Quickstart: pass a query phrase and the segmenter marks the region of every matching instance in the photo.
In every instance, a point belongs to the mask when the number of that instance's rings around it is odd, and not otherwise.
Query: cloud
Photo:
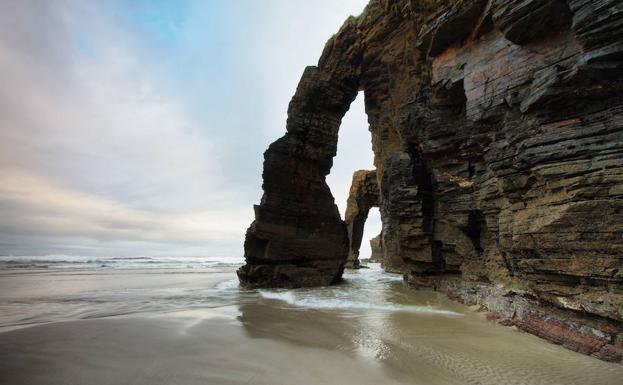
[[[203,211],[168,213],[159,213],[138,209],[117,201],[64,188],[53,183],[18,170],[0,170],[0,213],[3,218],[12,218],[12,220],[0,222],[0,233],[16,236],[25,234],[35,237],[54,237],[81,244],[80,239],[89,239],[101,242],[144,242],[159,243],[163,245],[186,244],[202,245],[203,247],[218,246],[224,243],[241,242],[239,230],[250,222],[249,213],[229,208]],[[92,252],[99,254],[96,249]]]
[[[13,1],[0,6],[0,215],[0,254],[43,254],[52,253],[129,254],[166,253],[180,255],[241,255],[244,232],[252,219],[252,206],[260,197],[262,154],[268,144],[285,132],[285,110],[305,65],[315,63],[325,41],[350,13],[359,13],[365,4],[365,0],[300,2],[270,0],[265,2],[230,1],[193,1],[171,4],[132,2],[82,2],[60,1]],[[360,112],[345,120],[338,157],[330,181],[339,205],[343,205],[353,169],[367,167],[371,153],[365,118]],[[365,159],[360,156],[362,146],[366,147]]]

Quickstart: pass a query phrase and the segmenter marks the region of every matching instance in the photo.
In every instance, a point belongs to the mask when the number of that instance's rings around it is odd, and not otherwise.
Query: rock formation
[[[288,108],[287,133],[281,138],[270,145],[264,156],[263,188],[264,192],[260,205],[255,206],[255,220],[247,231],[244,248],[246,265],[239,269],[238,274],[241,282],[250,287],[294,287],[332,284],[341,279],[348,250],[346,229],[325,179],[330,170],[337,148],[337,135],[341,120],[359,90],[359,65],[362,51],[359,47],[358,30],[355,23],[347,23],[326,47],[318,66],[310,66],[306,68]],[[341,49],[332,50],[333,44]],[[349,52],[341,51],[347,47]]]
[[[370,261],[378,263],[383,261],[382,260],[383,254],[382,249],[381,238],[381,234],[380,234],[375,237],[371,239],[370,238],[369,244],[370,242],[371,252]]]
[[[359,267],[359,252],[361,245],[364,229],[364,225],[370,209],[379,206],[379,193],[376,170],[367,171],[365,170],[359,170],[354,173],[347,203],[345,218],[345,222],[347,229],[349,247],[349,251],[346,266],[348,268],[355,268]]]
[[[623,0],[372,0],[361,16],[348,18],[338,33],[328,41],[317,66],[306,68],[288,111],[287,133],[265,152],[263,196],[245,242],[246,265],[238,271],[242,283],[252,286],[294,286],[330,284],[340,279],[349,248],[346,226],[341,220],[325,180],[335,155],[339,122],[359,90],[363,90],[374,151],[382,222],[382,264],[387,270],[404,273],[411,287],[443,290],[456,299],[481,306],[499,320],[572,349],[607,360],[623,362]]]

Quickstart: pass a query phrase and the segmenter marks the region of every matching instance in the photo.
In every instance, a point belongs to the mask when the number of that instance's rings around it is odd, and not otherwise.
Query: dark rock
[[[370,261],[373,262],[377,263],[382,261],[383,257],[383,252],[381,240],[381,234],[380,234],[375,237],[371,239],[370,238],[370,242],[371,252]]]
[[[571,23],[571,13],[565,1],[561,0],[494,0],[493,11],[493,21],[503,32],[506,38],[516,44],[522,45],[545,34],[549,34],[557,32],[561,28],[568,28]]]
[[[290,287],[326,285],[340,281],[348,250],[346,229],[325,179],[330,170],[337,147],[337,135],[341,119],[356,96],[358,89],[358,64],[360,59],[356,48],[349,54],[332,47],[352,47],[356,41],[357,31],[354,24],[347,22],[338,34],[327,45],[319,66],[306,68],[288,110],[287,133],[271,145],[264,155],[263,189],[264,193],[260,205],[255,207],[256,219],[247,231],[245,242],[245,265],[239,269],[238,276],[244,285],[252,287]]]
[[[580,64],[583,69],[594,76],[603,77],[610,79],[619,79],[623,70],[623,2],[619,0],[567,0],[573,14],[572,23],[572,28],[577,38],[584,48],[583,59]]]
[[[623,0],[514,1],[372,0],[360,18],[350,18],[326,46],[318,66],[307,68],[290,106],[286,135],[267,149],[264,166],[264,195],[244,244],[247,265],[238,272],[243,283],[254,286],[293,286],[329,284],[339,279],[349,251],[348,230],[340,218],[325,180],[335,154],[340,120],[358,91],[363,90],[372,139],[383,229],[381,235],[381,262],[386,270],[404,273],[412,287],[435,288],[462,302],[481,305],[499,320],[567,347],[603,359],[621,362],[623,335],[623,69]]]
[[[418,41],[418,46],[430,55],[434,56],[440,53],[445,49],[452,45],[460,42],[469,37],[474,30],[484,19],[486,15],[485,10],[489,5],[487,0],[473,0],[469,1],[457,1],[453,6],[446,9],[442,8],[440,13],[430,21],[426,21],[422,27]]]
[[[345,222],[347,229],[349,244],[349,251],[346,268],[359,268],[359,252],[361,245],[364,229],[364,227],[370,208],[379,206],[379,193],[376,170],[359,170],[354,173],[347,203],[345,218]]]

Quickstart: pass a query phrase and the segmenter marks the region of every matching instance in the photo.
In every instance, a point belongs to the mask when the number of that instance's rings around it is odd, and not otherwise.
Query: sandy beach
[[[450,301],[437,293],[412,291],[404,287],[399,278],[382,272],[377,268],[348,273],[344,284],[329,288],[291,290],[249,291],[238,289],[233,268],[204,270],[53,271],[3,272],[0,278],[3,331],[0,335],[0,376],[5,384],[91,384],[424,384],[583,384],[617,384],[623,374],[623,367],[575,353],[527,334],[487,321],[482,313]],[[32,305],[29,320],[18,320],[6,310],[19,309],[19,303]]]
[[[0,385],[623,385],[623,0],[0,0]]]

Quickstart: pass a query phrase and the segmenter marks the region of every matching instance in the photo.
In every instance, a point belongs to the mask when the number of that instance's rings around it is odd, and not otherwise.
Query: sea
[[[185,384],[320,384],[521,385],[619,385],[623,376],[623,367],[571,351],[515,329],[495,324],[475,308],[451,301],[441,293],[408,289],[401,275],[387,273],[377,264],[366,264],[366,268],[345,271],[342,283],[326,287],[291,289],[246,289],[240,286],[234,271],[243,264],[243,258],[124,256],[103,257],[50,255],[44,256],[0,256],[0,383],[37,385],[62,384],[109,385],[123,383],[146,385]]]
[[[238,267],[245,261],[243,257],[208,257],[202,256],[180,257],[164,256],[160,257],[146,256],[120,256],[102,257],[71,255],[46,255],[44,256],[0,256],[0,270],[23,269],[140,269],[196,269]]]
[[[0,256],[0,330],[44,323],[126,315],[216,308],[264,299],[277,301],[286,306],[298,308],[351,311],[408,312],[460,316],[460,313],[429,300],[424,303],[413,303],[413,292],[403,289],[402,275],[383,272],[379,264],[371,264],[365,269],[346,271],[343,283],[328,287],[287,290],[280,289],[246,290],[240,287],[234,271],[244,263],[244,258],[230,257],[156,257],[152,256],[106,257],[49,255],[45,256]],[[211,284],[214,276],[222,276],[222,280],[216,285]]]

